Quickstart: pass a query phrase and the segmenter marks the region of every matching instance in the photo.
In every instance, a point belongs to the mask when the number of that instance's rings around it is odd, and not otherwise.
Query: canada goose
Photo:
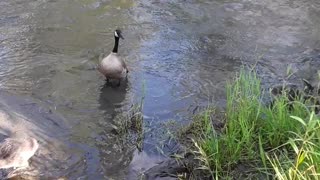
[[[29,166],[28,160],[33,156],[39,147],[39,145],[36,139],[32,138],[6,138],[0,145],[0,169],[4,168],[12,168],[10,167],[17,168],[24,168]]]
[[[99,72],[101,72],[106,78],[107,82],[109,82],[109,79],[117,79],[119,80],[118,85],[119,87],[121,79],[126,77],[128,72],[128,70],[126,64],[122,58],[118,55],[118,52],[119,38],[124,39],[122,35],[121,30],[117,29],[114,33],[115,42],[114,47],[111,53],[106,57],[101,60],[98,67]]]

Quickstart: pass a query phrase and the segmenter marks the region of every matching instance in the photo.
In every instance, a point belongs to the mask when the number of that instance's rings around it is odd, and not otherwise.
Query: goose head
[[[117,29],[116,29],[114,33],[114,37],[118,39],[120,39],[118,38],[124,39],[122,35],[122,34],[121,30]]]

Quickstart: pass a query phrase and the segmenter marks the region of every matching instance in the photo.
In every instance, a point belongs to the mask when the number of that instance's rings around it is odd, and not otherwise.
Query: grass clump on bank
[[[288,96],[284,93],[275,98],[272,108],[266,105],[262,102],[262,93],[259,79],[254,72],[249,72],[242,69],[232,83],[228,83],[227,88],[227,103],[225,115],[225,124],[221,133],[217,133],[211,119],[211,115],[214,111],[205,111],[196,128],[197,135],[193,140],[196,158],[201,162],[201,166],[197,168],[207,172],[210,179],[246,178],[279,179],[317,179],[320,174],[320,125],[319,120],[303,103],[303,99],[298,97],[293,101],[288,101]]]

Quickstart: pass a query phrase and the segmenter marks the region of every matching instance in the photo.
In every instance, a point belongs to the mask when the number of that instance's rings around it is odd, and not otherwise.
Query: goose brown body
[[[101,60],[101,61],[98,68],[99,72],[101,72],[106,78],[111,79],[121,79],[126,77],[127,73],[127,67],[123,59],[116,53],[111,52],[108,56]]]

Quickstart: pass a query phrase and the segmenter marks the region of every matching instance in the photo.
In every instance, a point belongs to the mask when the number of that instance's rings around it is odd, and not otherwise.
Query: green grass
[[[283,145],[288,145],[285,151],[280,151],[278,147],[265,154],[271,165],[274,172],[274,177],[278,179],[284,179],[282,180],[293,179],[319,179],[320,175],[320,169],[319,165],[320,161],[319,146],[319,119],[316,119],[312,113],[309,120],[307,121],[304,120],[295,116],[291,117],[303,127],[303,133],[290,132],[293,134],[293,137],[288,139],[288,141]]]
[[[289,102],[286,94],[281,95],[276,98],[272,107],[266,106],[262,101],[263,92],[261,90],[260,81],[254,72],[241,70],[232,82],[227,84],[227,103],[225,115],[225,125],[221,133],[217,133],[211,118],[215,111],[207,110],[197,117],[197,121],[192,126],[197,135],[193,138],[194,149],[194,153],[200,164],[197,169],[207,173],[207,177],[211,179],[247,178],[278,179],[318,179],[320,172],[320,127],[319,120],[303,103],[303,99],[297,99],[293,102]]]

